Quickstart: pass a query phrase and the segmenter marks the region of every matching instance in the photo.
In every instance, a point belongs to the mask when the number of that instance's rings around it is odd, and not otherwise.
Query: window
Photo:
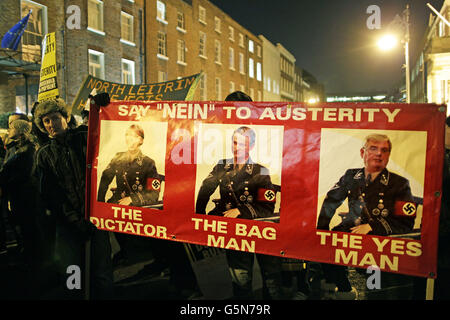
[[[229,67],[231,70],[235,70],[234,57],[234,49],[231,47],[229,47]]]
[[[261,48],[258,44],[257,47],[257,57],[261,57]]]
[[[216,17],[215,18],[215,30],[216,32],[221,33],[221,22],[220,18]]]
[[[160,55],[166,57],[167,57],[167,42],[166,35],[164,32],[158,31],[158,39],[157,37],[158,45],[158,55]]]
[[[249,58],[249,76],[250,78],[254,78],[254,62],[252,58]]]
[[[125,84],[130,84],[134,85],[135,83],[135,62],[130,60],[124,59],[122,59],[122,83]]]
[[[258,81],[262,81],[262,67],[260,62],[257,62],[256,67],[257,65],[256,72],[256,78]]]
[[[219,40],[215,40],[215,62],[219,64],[221,64],[221,44]]]
[[[254,44],[253,40],[249,40],[248,44],[248,48],[249,52],[253,53],[254,51]]]
[[[104,53],[89,49],[88,48],[88,52],[89,58],[88,56],[89,64],[89,74],[95,77],[102,79],[104,79],[105,72],[104,67]]]
[[[206,24],[206,9],[204,7],[200,6],[199,7],[199,21],[204,24]]]
[[[185,56],[185,41],[180,39],[177,42],[177,62],[180,63],[184,64],[186,63]]]
[[[164,2],[157,0],[157,20],[162,22],[166,22],[166,7]]]
[[[158,82],[163,82],[167,81],[167,72],[162,71],[158,71]]]
[[[121,12],[121,38],[122,42],[134,43],[134,17],[131,15],[127,13],[123,12]]]
[[[239,71],[241,74],[245,74],[244,63],[244,57],[243,53],[239,53]]]
[[[200,79],[199,87],[200,89],[200,98],[203,100],[207,100],[207,93],[206,78],[206,74],[203,74]]]
[[[230,26],[229,27],[229,40],[234,42],[234,28]]]
[[[47,33],[47,7],[38,4],[33,2],[23,0],[21,4],[22,17],[26,16],[31,9],[32,12],[28,21],[27,27],[24,32],[22,39],[22,50],[23,54],[22,57],[24,61],[40,61],[41,53],[41,44],[45,34]]]
[[[103,23],[103,2],[99,0],[88,0],[88,30],[103,34],[104,36]]]
[[[206,57],[206,34],[204,32],[200,32],[199,35],[199,55],[203,57]]]
[[[185,22],[184,13],[183,13],[179,11],[177,13],[177,28],[183,30],[185,30]]]
[[[244,38],[243,34],[239,33],[239,46],[244,47]]]
[[[229,92],[231,93],[235,91],[235,83],[232,81],[230,81],[230,87]]]
[[[215,99],[219,101],[220,99],[221,101],[221,79],[219,78],[215,78]]]

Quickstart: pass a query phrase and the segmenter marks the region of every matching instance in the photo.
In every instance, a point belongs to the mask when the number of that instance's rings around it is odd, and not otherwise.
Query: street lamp
[[[396,29],[399,25],[403,30],[404,28],[403,37],[405,61],[405,72],[406,84],[405,82],[406,90],[406,102],[409,103],[411,102],[410,93],[410,73],[409,50],[410,35],[409,26],[409,19],[410,15],[409,6],[407,3],[406,9],[403,13],[403,17],[401,18],[397,15],[387,28],[390,29]],[[384,36],[378,41],[378,45],[381,50],[386,51],[391,49],[395,47],[397,43],[397,39],[393,34],[389,34]]]

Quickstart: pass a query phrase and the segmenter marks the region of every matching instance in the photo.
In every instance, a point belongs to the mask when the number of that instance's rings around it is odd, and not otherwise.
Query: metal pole
[[[409,51],[409,43],[410,39],[409,22],[409,4],[406,5],[405,16],[406,29],[405,50],[405,67],[406,87],[406,102],[409,103],[411,102],[410,83],[410,72]]]

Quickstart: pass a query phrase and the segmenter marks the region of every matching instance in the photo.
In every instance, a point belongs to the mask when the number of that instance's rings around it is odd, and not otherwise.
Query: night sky
[[[436,0],[314,0],[210,0],[214,4],[255,35],[261,34],[274,44],[280,43],[296,57],[296,65],[312,73],[325,87],[326,93],[367,93],[375,91],[388,91],[399,84],[403,78],[400,67],[404,64],[404,50],[401,44],[389,52],[383,52],[378,49],[376,42],[380,35],[386,32],[387,25],[393,20],[396,14],[402,15],[408,2],[411,10],[410,25],[411,38],[410,49],[411,70],[420,52],[430,14],[435,15],[426,5],[427,1],[440,12],[444,0]],[[370,15],[366,11],[370,5],[377,5],[381,10],[381,29],[369,30],[366,23]]]

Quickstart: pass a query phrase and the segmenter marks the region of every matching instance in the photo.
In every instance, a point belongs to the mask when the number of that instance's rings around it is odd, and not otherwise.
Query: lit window
[[[235,69],[234,62],[234,50],[231,46],[229,49],[229,67],[232,71],[233,70]]]
[[[254,78],[254,62],[252,58],[249,58],[249,76],[250,78]]]
[[[163,56],[167,56],[167,43],[166,34],[160,31],[158,31],[158,39],[157,37],[158,45],[158,54]]]
[[[221,45],[220,41],[216,40],[215,41],[215,62],[220,64],[221,62]]]
[[[229,40],[234,41],[234,28],[230,26],[229,27]]]
[[[124,59],[122,59],[122,83],[125,84],[130,84],[134,85],[135,83],[135,62],[130,60]]]
[[[134,17],[131,15],[127,13],[123,12],[121,12],[121,40],[124,40],[131,43],[134,43]]]
[[[178,62],[186,63],[185,56],[185,41],[179,39],[177,42],[177,56]]]
[[[104,79],[105,72],[104,67],[104,53],[89,49],[88,48],[89,62],[89,74],[95,77],[102,79]]]
[[[200,32],[199,35],[199,55],[203,57],[207,56],[206,55],[206,34],[204,32]]]
[[[184,13],[183,13],[179,11],[178,10],[177,17],[177,27],[182,30],[185,30],[185,22]]]
[[[103,32],[103,2],[99,0],[88,0],[88,28],[92,31],[98,31]]]
[[[199,7],[199,21],[205,24],[206,24],[206,9],[204,7],[200,6]]]
[[[256,78],[258,81],[262,81],[262,67],[260,62],[257,62],[256,74]]]
[[[164,2],[157,0],[157,20],[159,20],[163,22],[165,22],[166,18],[166,7]]]
[[[216,32],[221,33],[221,22],[220,18],[216,17],[215,18],[215,30]]]
[[[22,53],[23,51],[22,59],[25,61],[40,61],[41,57],[41,46],[44,36],[47,32],[47,7],[33,2],[23,0],[21,4],[22,5],[21,12],[22,17],[26,16],[31,9],[32,12],[28,21],[27,27],[24,32],[22,39]]]
[[[253,53],[254,51],[254,44],[253,40],[249,40],[248,48],[249,52]]]

